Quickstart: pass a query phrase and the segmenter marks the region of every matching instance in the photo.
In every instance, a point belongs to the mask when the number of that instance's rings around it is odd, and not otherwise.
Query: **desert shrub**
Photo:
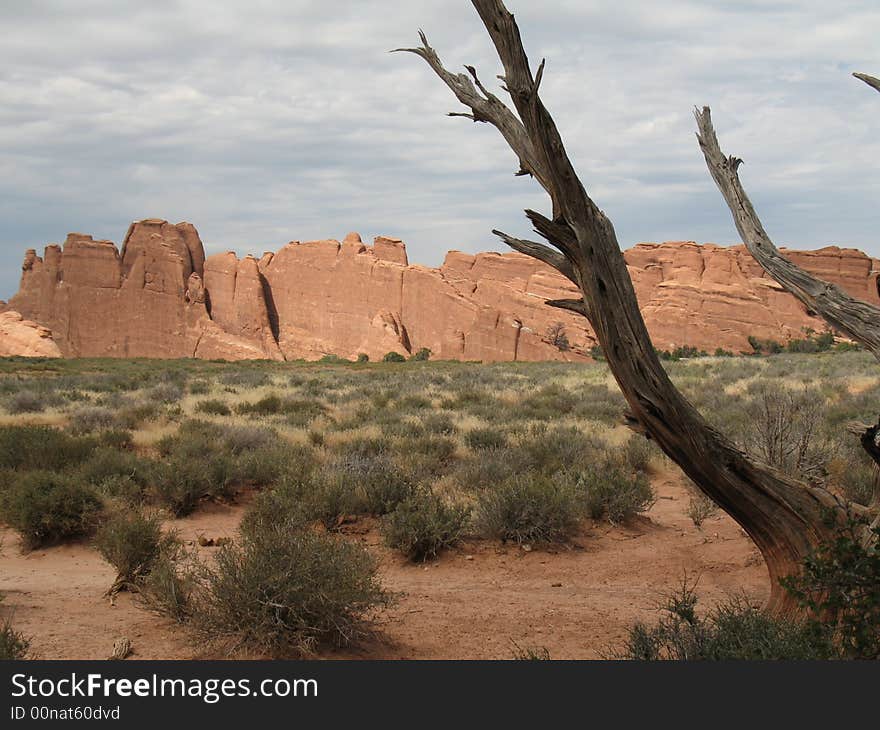
[[[191,616],[191,600],[195,585],[195,577],[192,569],[183,564],[187,557],[181,544],[175,540],[160,541],[159,551],[152,563],[150,571],[142,578],[138,587],[138,598],[146,608],[160,615],[182,624]]]
[[[518,418],[526,420],[552,420],[572,412],[578,404],[575,395],[564,387],[556,384],[551,384],[542,387],[537,391],[522,398],[516,407],[515,412]]]
[[[592,519],[605,519],[613,523],[623,522],[640,513],[648,510],[654,504],[654,494],[649,481],[644,474],[630,470],[618,456],[608,453],[594,463],[577,472],[576,481],[583,494],[587,512]]]
[[[219,382],[224,385],[248,388],[258,388],[270,384],[272,380],[270,374],[259,370],[251,369],[252,370],[229,371],[224,372],[220,377]]]
[[[376,562],[364,548],[313,531],[266,527],[242,535],[236,543],[222,546],[217,553],[215,566],[203,569],[202,584],[195,606],[194,625],[208,639],[228,643],[235,648],[273,655],[309,653],[323,643],[345,645],[365,635],[368,629],[367,614],[388,600],[378,581]]]
[[[745,409],[748,416],[744,440],[747,447],[771,465],[795,477],[816,481],[824,477],[826,464],[831,455],[829,445],[819,437],[823,418],[824,398],[812,390],[794,391],[762,382],[749,390],[755,395]]]
[[[400,454],[424,456],[435,464],[438,469],[448,462],[454,457],[456,449],[455,441],[447,437],[427,434],[413,436],[401,439],[397,445],[397,450]]]
[[[600,456],[606,446],[604,442],[591,435],[581,432],[578,428],[559,426],[547,429],[543,424],[529,430],[529,432],[517,440],[516,446],[521,455],[517,458],[528,468],[548,474],[582,464],[590,463]]]
[[[511,641],[513,658],[514,660],[523,661],[547,661],[551,659],[550,650],[542,646],[521,646],[514,641]]]
[[[361,363],[365,363],[369,362],[369,356],[365,353],[359,353],[357,357],[356,362]]]
[[[827,659],[833,654],[826,638],[818,634],[805,623],[786,619],[775,619],[741,599],[731,599],[719,605],[702,618],[696,613],[697,597],[693,588],[684,583],[679,592],[669,597],[663,610],[665,614],[654,627],[638,623],[630,629],[628,640],[616,658],[639,660],[736,660]]]
[[[13,628],[11,621],[7,619],[0,626],[0,661],[17,660],[25,659],[29,648],[30,642],[24,635]]]
[[[397,363],[406,361],[406,357],[396,352],[392,351],[387,353],[383,356],[383,362],[392,362]]]
[[[612,390],[604,385],[586,384],[578,389],[576,393],[577,402],[571,413],[576,416],[609,424],[619,422],[626,409],[626,402],[618,390]]]
[[[6,408],[11,414],[34,413],[45,411],[47,405],[44,395],[28,390],[24,390],[16,393],[9,397],[6,403]]]
[[[135,429],[144,423],[156,419],[160,412],[160,404],[153,402],[134,402],[118,409],[115,413],[115,421],[118,426],[129,429]]]
[[[428,348],[422,347],[415,353],[411,355],[410,360],[415,361],[428,361],[432,355],[432,351]]]
[[[475,455],[463,459],[456,465],[453,475],[455,482],[464,489],[470,491],[478,491],[492,487],[503,482],[518,472],[527,470],[521,453],[515,449],[503,448],[482,451]]]
[[[299,529],[315,518],[314,513],[309,514],[309,506],[304,494],[306,487],[304,482],[296,480],[285,480],[273,488],[262,491],[256,495],[243,516],[238,530],[243,534],[273,527],[283,527],[287,529]]]
[[[386,455],[390,449],[388,442],[384,439],[367,437],[358,437],[346,441],[337,443],[333,448],[336,453],[353,458],[369,458]]]
[[[103,446],[96,449],[87,460],[82,463],[77,472],[84,482],[97,488],[111,497],[122,497],[130,501],[137,501],[142,495],[143,488],[147,485],[154,471],[155,463],[149,460],[144,459],[129,451],[119,450],[111,447]]]
[[[236,412],[243,415],[256,415],[260,416],[277,415],[283,412],[284,406],[284,401],[278,394],[269,394],[254,402],[248,402],[240,403],[236,408]]]
[[[173,403],[177,403],[183,398],[183,390],[180,386],[173,383],[168,382],[158,384],[149,390],[147,396],[150,401],[167,404]]]
[[[162,535],[161,522],[157,515],[148,515],[138,510],[127,510],[117,509],[104,519],[96,532],[94,540],[95,547],[105,560],[117,570],[117,577],[110,593],[123,589],[135,589],[151,571],[163,548],[163,543],[177,539],[172,535]]]
[[[695,488],[690,496],[686,513],[696,527],[700,528],[704,520],[712,516],[718,512],[718,507],[713,500]]]
[[[488,428],[476,428],[469,431],[464,435],[464,439],[467,446],[473,450],[492,449],[497,449],[507,446],[508,442],[508,437],[506,433],[496,428],[486,427]]]
[[[454,435],[457,429],[452,419],[448,414],[440,413],[431,413],[422,417],[420,423],[425,432],[439,435],[448,436]]]
[[[198,402],[194,408],[194,412],[213,415],[228,416],[232,414],[232,410],[228,404],[224,401],[219,399],[207,399]]]
[[[395,405],[401,410],[419,410],[430,409],[432,406],[432,400],[426,396],[410,394],[402,397],[395,401]]]
[[[651,462],[657,452],[653,443],[648,439],[638,435],[633,435],[628,438],[623,447],[623,457],[627,465],[634,471],[646,473],[650,472]]]
[[[838,444],[833,457],[829,461],[827,465],[829,483],[839,488],[845,498],[850,501],[865,506],[869,505],[873,496],[875,463],[866,453],[857,439],[845,434]]]
[[[880,553],[877,549],[877,541],[880,537],[880,528],[872,528],[873,540],[865,540],[864,526],[851,519],[849,524],[839,530],[833,539],[822,545],[804,561],[804,568],[801,575],[782,579],[783,586],[815,617],[810,624],[816,632],[829,631],[837,651],[845,658],[866,659],[880,659]],[[836,616],[836,623],[828,625],[826,616]]]
[[[207,381],[203,380],[197,380],[190,383],[188,387],[190,394],[195,395],[204,395],[210,392],[211,388],[211,384]]]
[[[0,468],[19,470],[36,469],[61,470],[79,464],[90,455],[97,445],[96,439],[88,437],[76,437],[49,426],[26,425],[22,426],[0,426]]]
[[[242,426],[234,425],[222,426],[222,447],[234,454],[240,454],[244,452],[269,448],[278,444],[280,440],[278,433],[273,429],[257,426],[246,425]]]
[[[71,415],[69,420],[68,427],[74,434],[85,434],[113,427],[116,423],[116,417],[114,411],[109,408],[97,406],[86,407],[75,410]]]
[[[230,479],[239,482],[245,482],[259,486],[269,486],[287,478],[303,479],[308,477],[315,465],[315,458],[311,448],[303,446],[283,443],[248,450],[238,454],[231,466]]]
[[[119,450],[129,450],[133,449],[134,444],[132,432],[126,429],[114,428],[99,433],[96,437],[98,447],[107,447]]]
[[[184,456],[176,455],[157,464],[154,477],[147,491],[151,500],[166,508],[176,517],[184,516],[193,512],[203,498],[228,494],[229,483],[229,463],[227,459],[217,455],[207,459],[191,459]]]
[[[420,562],[435,558],[441,551],[454,545],[458,542],[469,519],[470,511],[467,507],[446,504],[440,497],[428,491],[419,491],[404,500],[384,518],[382,528],[384,538],[387,545],[402,552],[410,560]]]
[[[492,489],[487,489],[480,493],[475,510],[475,524],[478,531],[485,536],[518,543],[545,543],[564,542],[574,535],[578,527],[583,511],[577,491],[570,480],[556,479],[532,472],[516,474]]]
[[[351,456],[333,462],[332,467],[340,479],[354,488],[357,503],[361,510],[369,514],[383,515],[395,509],[398,504],[412,494],[414,488],[406,474],[389,459],[384,457],[364,457]]]
[[[199,459],[202,455],[222,450],[222,443],[225,431],[222,425],[202,420],[193,420],[182,421],[176,433],[164,436],[156,444],[156,448],[160,455],[164,457],[173,455],[191,458],[195,460]]]
[[[86,536],[93,531],[102,508],[101,500],[78,480],[70,476],[47,471],[31,471],[20,475],[0,494],[0,517],[20,534],[25,549],[32,549]]]
[[[327,414],[327,408],[320,402],[313,399],[289,399],[284,402],[283,409],[285,416],[285,422],[289,425],[297,427],[306,427],[317,418]]]
[[[346,479],[344,475],[331,467],[319,468],[307,483],[301,486],[301,510],[304,518],[310,521],[317,520],[328,530],[337,530],[341,525],[345,516],[365,511],[362,502],[355,493],[352,483]]]

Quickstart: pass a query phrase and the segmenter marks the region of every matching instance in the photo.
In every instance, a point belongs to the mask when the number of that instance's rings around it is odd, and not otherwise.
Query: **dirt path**
[[[410,565],[383,547],[374,525],[369,519],[353,525],[348,538],[362,541],[381,557],[383,585],[399,595],[396,604],[377,618],[383,639],[358,649],[327,655],[334,657],[447,659],[462,658],[512,658],[514,645],[546,648],[554,659],[598,658],[610,647],[619,644],[634,620],[654,621],[659,597],[677,587],[683,575],[700,576],[698,591],[704,608],[730,594],[743,593],[761,602],[768,593],[768,576],[756,549],[736,524],[724,515],[708,518],[698,530],[685,514],[689,498],[677,474],[667,470],[653,480],[659,500],[646,517],[627,527],[594,526],[584,531],[572,548],[530,551],[483,541],[468,542],[428,566]],[[1,527],[0,589],[6,596],[0,611],[13,615],[15,626],[31,638],[34,657],[106,659],[117,637],[128,636],[138,658],[192,658],[197,651],[182,629],[139,608],[129,595],[122,594],[113,605],[103,595],[114,579],[114,571],[87,545],[65,546],[21,554],[17,535]],[[172,523],[185,540],[233,535],[245,506],[208,505],[191,517]]]

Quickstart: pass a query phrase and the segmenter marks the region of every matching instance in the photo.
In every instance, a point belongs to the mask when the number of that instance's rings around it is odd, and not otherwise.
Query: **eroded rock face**
[[[280,357],[276,349],[266,352],[262,331],[250,338],[218,327],[208,314],[202,277],[205,253],[195,228],[189,223],[173,224],[153,218],[131,224],[120,253],[111,241],[96,241],[84,234],[70,234],[62,247],[50,244],[41,259],[32,249],[25,254],[19,291],[6,306],[49,329],[58,348],[63,356],[104,357],[210,357],[251,358]]]
[[[52,345],[64,356],[191,357],[230,359],[317,359],[329,353],[352,359],[363,353],[376,361],[392,350],[405,356],[428,347],[435,359],[500,360],[583,360],[596,340],[581,316],[545,306],[546,299],[577,298],[576,287],[545,265],[519,254],[449,252],[441,268],[409,265],[404,244],[398,239],[379,237],[369,246],[354,232],[339,240],[292,242],[277,252],[239,259],[232,251],[206,256],[194,226],[152,219],[133,223],[119,252],[113,243],[71,233],[63,246],[48,245],[42,258],[30,249],[24,257],[20,290],[5,307],[11,327],[16,312],[46,329],[36,339]],[[765,275],[744,248],[675,242],[638,245],[624,253],[651,336],[660,350],[687,345],[711,351],[719,347],[737,352],[749,350],[748,336],[783,341],[801,335],[803,328],[824,329],[824,324]],[[856,250],[831,247],[811,252],[787,252],[795,262],[872,303],[879,304],[876,261]],[[548,341],[548,328],[562,321],[571,347],[563,352]]]
[[[46,328],[28,320],[24,320],[18,312],[8,310],[0,314],[0,356],[43,357],[61,357],[61,351],[52,339],[51,332]]]

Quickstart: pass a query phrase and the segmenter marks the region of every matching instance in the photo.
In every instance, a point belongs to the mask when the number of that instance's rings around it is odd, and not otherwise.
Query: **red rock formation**
[[[48,329],[30,321],[24,320],[18,312],[8,310],[0,313],[0,356],[47,357],[60,357],[61,353],[58,347],[52,339],[51,333]]]
[[[172,225],[160,220],[148,220],[131,224],[120,254],[110,241],[94,241],[89,235],[69,234],[63,248],[49,244],[42,259],[32,249],[25,254],[19,291],[6,306],[50,329],[55,342],[64,356],[113,357],[208,357],[251,358],[280,357],[276,348],[265,351],[262,332],[250,338],[220,328],[208,315],[201,279],[204,263],[203,247],[193,225],[186,223]]]
[[[42,259],[32,249],[25,254],[20,290],[5,307],[49,329],[63,356],[82,356],[316,359],[329,353],[352,359],[362,352],[375,361],[391,350],[407,355],[427,346],[436,359],[507,360],[583,360],[595,340],[582,317],[545,306],[545,299],[577,297],[576,288],[554,271],[528,257],[515,254],[449,252],[440,269],[409,264],[402,241],[378,236],[370,247],[354,232],[342,241],[292,242],[274,254],[239,259],[232,251],[206,257],[194,226],[152,219],[132,224],[119,253],[112,243],[77,234],[69,235],[64,247],[48,246]],[[736,352],[749,350],[747,336],[784,341],[810,327],[822,331],[824,324],[804,311],[803,306],[766,276],[743,248],[678,242],[638,245],[624,253],[649,329],[658,349],[688,345],[711,351],[719,346]],[[868,301],[879,303],[876,261],[855,250],[832,247],[810,252],[787,252],[797,263]],[[547,341],[548,328],[562,321],[572,349],[562,352]]]

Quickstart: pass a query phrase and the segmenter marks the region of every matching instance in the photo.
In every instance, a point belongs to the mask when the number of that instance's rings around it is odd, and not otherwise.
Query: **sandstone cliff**
[[[3,308],[47,328],[63,356],[158,357],[194,357],[228,359],[316,359],[330,353],[351,359],[364,352],[374,361],[391,350],[406,355],[426,346],[437,359],[498,360],[583,360],[595,340],[582,317],[545,306],[545,299],[575,297],[574,287],[556,272],[522,254],[449,252],[440,269],[409,264],[403,242],[380,236],[369,246],[354,232],[341,241],[291,242],[275,253],[240,259],[231,251],[207,257],[194,226],[152,219],[132,224],[119,251],[113,243],[71,233],[63,246],[49,245],[41,258],[31,249],[25,255],[19,292]],[[637,245],[624,253],[648,327],[658,349],[687,345],[705,349],[748,350],[747,336],[784,341],[810,327],[819,331],[825,326],[765,275],[743,248],[676,242]],[[829,247],[815,252],[787,252],[799,264],[868,301],[880,305],[875,261],[857,250]],[[562,352],[548,341],[547,330],[554,322],[563,322],[572,349]],[[11,338],[0,329],[0,353],[14,349]]]

